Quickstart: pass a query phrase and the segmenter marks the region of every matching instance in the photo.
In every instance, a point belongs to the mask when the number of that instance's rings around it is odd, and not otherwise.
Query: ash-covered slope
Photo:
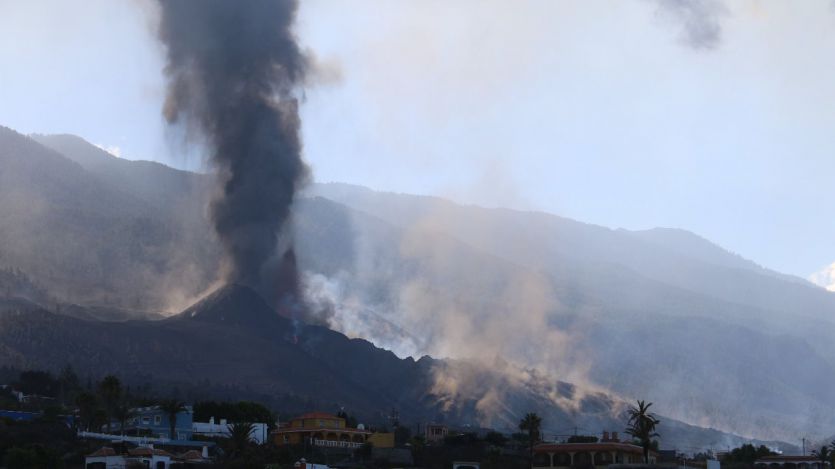
[[[222,287],[177,316],[160,321],[98,322],[53,314],[26,300],[0,300],[0,366],[56,370],[71,363],[80,374],[96,376],[113,372],[134,385],[151,385],[158,390],[177,387],[196,399],[210,395],[215,388],[238,389],[229,397],[255,396],[286,412],[316,409],[335,410],[343,407],[366,421],[383,423],[393,407],[405,422],[445,421],[459,425],[489,425],[511,432],[522,414],[533,410],[544,417],[546,432],[555,433],[566,427],[620,429],[623,425],[622,403],[602,393],[583,393],[574,385],[535,374],[520,382],[503,366],[489,367],[464,361],[441,361],[426,357],[417,361],[400,358],[361,339],[352,339],[323,327],[307,325],[278,315],[251,289],[237,285]],[[709,448],[746,441],[738,437],[665,419],[665,445]],[[437,392],[438,377],[449,373],[471,376],[470,383],[480,382],[484,386],[451,394]],[[484,406],[499,397],[502,410],[485,422]]]
[[[228,285],[179,315],[160,321],[101,322],[84,320],[51,313],[26,300],[4,300],[0,307],[0,365],[24,368],[57,369],[69,363],[84,374],[100,375],[112,372],[134,382],[148,376],[151,382],[191,387],[207,381],[217,386],[234,387],[273,397],[272,404],[281,408],[282,398],[292,402],[309,402],[309,406],[333,409],[344,406],[369,417],[396,406],[409,416],[419,414],[413,394],[404,392],[404,386],[417,391],[427,388],[417,384],[423,375],[414,361],[400,359],[361,340],[351,340],[340,334],[321,328],[309,326],[278,316],[250,288]],[[341,367],[346,359],[365,366]],[[402,372],[393,376],[387,370],[403,368]],[[325,353],[332,350],[344,352],[341,356]],[[398,376],[409,378],[407,382],[393,378]]]
[[[277,322],[281,322],[278,316],[255,291],[245,286],[236,284],[228,284],[217,289],[179,314],[169,319],[174,321],[181,320],[187,320],[231,326],[243,326],[255,328],[264,327],[273,327]]]
[[[311,193],[351,206],[357,263],[330,271],[345,292],[370,292],[363,304],[380,303],[376,310],[413,336],[430,337],[426,349],[478,351],[492,354],[496,347],[518,353],[515,361],[547,366],[563,362],[588,371],[587,379],[622,396],[649,399],[684,421],[760,437],[790,439],[797,433],[825,435],[835,428],[835,406],[823,391],[835,383],[835,347],[829,337],[835,334],[835,295],[799,279],[769,271],[681,230],[623,231],[586,224],[548,214],[464,206],[436,198],[376,192],[356,186],[329,184],[312,187]],[[565,333],[555,341],[570,342],[554,359],[544,360],[527,346],[531,343],[547,344],[550,331]],[[473,330],[497,330],[488,340],[455,332],[438,310],[460,315],[454,323]],[[365,332],[364,336],[385,341],[383,328]],[[379,225],[382,219],[390,222],[387,230],[365,227]],[[364,330],[350,321],[345,330]],[[533,320],[531,327],[517,327]]]

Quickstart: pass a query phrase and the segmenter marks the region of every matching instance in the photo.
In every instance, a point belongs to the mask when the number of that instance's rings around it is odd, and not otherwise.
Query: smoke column
[[[288,228],[291,207],[297,190],[306,178],[308,171],[301,157],[300,121],[295,93],[301,85],[308,67],[292,30],[297,8],[296,0],[249,0],[241,2],[222,0],[159,0],[161,14],[159,36],[167,49],[166,75],[168,83],[164,115],[169,124],[184,124],[189,135],[201,137],[208,146],[210,163],[217,173],[219,189],[209,208],[212,222],[226,253],[225,280],[254,287],[276,306],[295,302],[298,297],[298,276]]]

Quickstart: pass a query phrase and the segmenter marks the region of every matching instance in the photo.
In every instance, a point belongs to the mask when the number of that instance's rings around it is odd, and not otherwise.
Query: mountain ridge
[[[588,379],[617,395],[648,399],[671,411],[671,417],[732,432],[776,439],[802,432],[830,434],[835,409],[809,389],[809,376],[831,380],[835,353],[827,338],[833,333],[831,297],[818,289],[732,265],[739,259],[722,257],[731,267],[671,254],[639,236],[542,214],[454,205],[437,198],[427,207],[406,196],[385,203],[391,213],[374,205],[381,194],[370,191],[365,207],[332,193],[329,198],[300,198],[295,215],[298,263],[305,273],[321,322],[350,335],[392,345],[409,335],[424,341],[413,348],[417,354],[464,357],[488,350],[520,364],[545,352],[529,346],[556,336],[568,338],[573,345],[538,365],[589,368]],[[215,280],[220,253],[205,217],[205,194],[212,189],[207,177],[170,172],[170,178],[185,177],[197,186],[173,184],[160,194],[147,194],[154,181],[129,162],[105,155],[117,170],[86,167],[25,136],[0,132],[0,169],[12,184],[0,184],[0,214],[8,221],[0,226],[0,268],[19,268],[63,304],[79,304],[73,314],[99,320],[108,308],[88,317],[87,305],[109,305],[110,310],[182,311]],[[52,174],[60,178],[68,196],[48,198],[47,210],[21,213],[22,201],[49,196],[50,184],[17,184]],[[197,321],[164,321],[162,331],[217,327]],[[74,216],[104,204],[95,224]],[[654,386],[652,367],[663,369],[671,382]],[[717,360],[712,351],[728,349],[740,356]],[[97,188],[102,192],[88,201],[81,186]],[[72,151],[102,152],[90,144]],[[632,366],[637,361],[653,363],[650,368]],[[688,362],[681,362],[680,349],[688,351]],[[750,352],[765,349],[769,360]],[[314,185],[308,195],[316,196],[322,185]],[[779,404],[779,397],[790,395],[791,403]],[[111,325],[119,331],[139,326]],[[114,211],[109,202],[126,201]],[[305,328],[328,336],[327,329]],[[54,165],[76,169],[55,172]],[[611,379],[623,373],[635,379]],[[783,346],[786,356],[773,356]],[[688,395],[681,409],[679,395]],[[537,321],[527,324],[532,310]],[[188,350],[178,349],[173,353],[189,355]],[[801,362],[804,374],[794,373]],[[803,386],[791,385],[799,376]],[[713,395],[727,396],[717,402]]]
[[[397,408],[403,419],[438,419],[462,423],[475,422],[478,403],[462,396],[444,397],[434,394],[432,373],[439,366],[482,376],[486,382],[505,380],[504,374],[486,371],[465,362],[441,361],[425,357],[417,361],[399,358],[365,340],[351,339],[322,327],[300,323],[288,328],[290,321],[283,319],[231,327],[221,314],[201,318],[188,311],[215,307],[237,313],[247,308],[236,302],[249,303],[256,294],[245,287],[222,287],[177,316],[161,321],[135,321],[111,323],[57,316],[25,300],[0,300],[0,365],[15,365],[43,369],[57,368],[71,362],[79,373],[98,375],[114,372],[130,383],[142,382],[152,376],[155,383],[182,386],[189,382],[207,384],[208,380],[250,388],[250,393],[279,395],[272,405],[280,405],[283,399],[299,401],[298,395],[307,395],[307,404],[327,408],[346,407],[362,418],[384,421],[390,407]],[[579,398],[580,413],[564,411],[537,393],[536,388],[508,391],[506,405],[518,410],[534,408],[549,421],[546,429],[569,423],[613,427],[623,418],[612,400],[602,394]],[[665,419],[668,426],[667,441],[715,446],[720,443],[749,441],[736,436],[689,426]],[[577,392],[572,384],[558,382],[551,384],[567,399]],[[515,426],[514,417],[510,416],[500,428],[509,431]],[[107,339],[94,342],[79,340],[91,333]],[[50,343],[48,350],[40,345]],[[268,372],[273,367],[281,372]]]

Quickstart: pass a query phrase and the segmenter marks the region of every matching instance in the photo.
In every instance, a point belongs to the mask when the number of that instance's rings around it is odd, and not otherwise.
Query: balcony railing
[[[328,440],[314,439],[314,446],[324,447],[343,448],[347,448],[356,449],[362,447],[363,443],[347,441],[340,441]]]

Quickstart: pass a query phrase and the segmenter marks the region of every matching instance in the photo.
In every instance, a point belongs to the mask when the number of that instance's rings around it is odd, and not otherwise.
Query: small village
[[[651,411],[651,404],[640,400],[630,410],[622,428],[551,436],[542,431],[543,420],[533,412],[522,417],[515,432],[503,433],[492,429],[463,427],[441,422],[400,423],[395,410],[385,424],[364,424],[342,409],[334,413],[315,409],[284,419],[258,402],[186,402],[175,399],[160,399],[141,395],[111,374],[84,387],[69,367],[57,377],[42,371],[21,371],[16,382],[0,385],[0,468],[162,469],[231,467],[235,468],[294,469],[364,468],[371,469],[413,468],[418,469],[589,469],[641,467],[721,469],[830,469],[834,453],[828,444],[800,455],[785,455],[775,448],[747,445],[722,451],[687,452],[664,447],[663,424]]]

